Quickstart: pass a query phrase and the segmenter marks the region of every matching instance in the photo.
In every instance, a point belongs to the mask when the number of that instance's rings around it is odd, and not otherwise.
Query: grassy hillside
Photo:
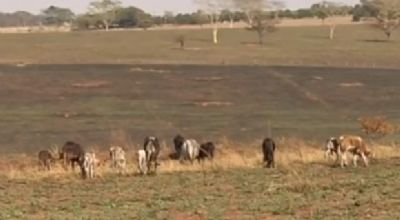
[[[252,64],[275,65],[308,65],[354,67],[399,67],[398,56],[400,52],[400,37],[398,33],[394,33],[392,42],[381,42],[385,37],[380,30],[361,25],[351,25],[347,26],[338,26],[335,41],[329,41],[328,36],[329,28],[321,26],[313,27],[282,27],[278,32],[266,35],[266,46],[262,47],[255,44],[257,40],[256,34],[242,29],[224,29],[220,31],[220,44],[214,46],[211,42],[211,30],[175,30],[141,31],[91,32],[23,34],[0,34],[0,63],[17,63],[21,62],[54,64],[61,63],[73,64],[80,63],[173,63],[220,64]],[[182,34],[187,38],[186,50],[177,50],[176,38]]]
[[[313,140],[323,141],[328,136],[349,133],[361,134],[357,120],[360,116],[377,115],[387,116],[390,121],[398,122],[399,114],[399,70],[281,67],[233,66],[196,66],[186,65],[164,66],[98,65],[30,65],[23,67],[17,67],[2,65],[0,69],[0,143],[2,152],[35,152],[40,149],[62,144],[68,140],[75,140],[86,146],[97,146],[105,149],[112,143],[132,146],[141,143],[146,135],[157,135],[170,146],[172,137],[178,133],[203,141],[210,140],[218,140],[224,137],[241,142],[249,142],[263,138],[271,131],[273,136],[301,137]]]

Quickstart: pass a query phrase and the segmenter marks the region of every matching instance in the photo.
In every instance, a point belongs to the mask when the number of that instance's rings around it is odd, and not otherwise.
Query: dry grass
[[[167,147],[166,143],[162,143],[164,151],[160,154],[161,164],[159,173],[192,172],[217,171],[223,171],[240,168],[252,169],[262,166],[262,157],[259,147],[260,139],[251,143],[235,143],[227,139],[221,139],[218,143],[215,161],[207,161],[203,164],[196,161],[192,164],[188,162],[181,164],[177,160],[173,160],[168,156],[174,151]],[[295,138],[279,138],[277,141],[278,149],[276,153],[276,165],[278,170],[295,174],[294,176],[300,172],[302,166],[316,164],[330,166],[331,162],[325,160],[323,147],[322,143],[308,142]],[[19,155],[3,156],[0,160],[0,172],[5,178],[13,180],[42,180],[48,178],[53,178],[59,180],[64,179],[76,179],[79,175],[79,168],[76,168],[75,172],[65,170],[58,160],[51,171],[44,171],[40,169],[36,157],[32,155],[18,154]],[[107,151],[100,151],[98,146],[92,146],[88,150],[95,152],[100,162],[96,170],[98,179],[115,173],[110,167]],[[373,144],[371,148],[373,152],[373,160],[378,159],[380,160],[400,157],[400,153],[394,145],[388,146]],[[136,163],[137,157],[136,152],[139,146],[123,145],[127,151],[128,164],[127,175],[138,175]],[[58,150],[57,145],[51,148],[54,155]]]

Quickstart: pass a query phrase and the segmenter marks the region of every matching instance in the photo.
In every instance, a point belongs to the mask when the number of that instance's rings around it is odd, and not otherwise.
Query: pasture
[[[266,34],[266,45],[261,47],[257,45],[258,39],[256,33],[241,29],[220,29],[220,43],[216,45],[211,44],[211,29],[189,30],[122,31],[102,32],[43,33],[21,34],[0,34],[0,63],[80,64],[173,64],[254,65],[319,66],[363,67],[372,68],[376,67],[393,68],[399,67],[398,60],[400,37],[398,32],[394,32],[392,42],[384,42],[385,36],[380,30],[372,28],[367,25],[342,25],[337,27],[335,40],[331,41],[328,39],[329,27],[325,26],[305,27],[281,27],[276,33]],[[186,42],[186,50],[180,50],[176,40],[179,35],[185,36]]]
[[[75,140],[84,145],[104,149],[114,144],[132,147],[142,144],[145,135],[156,135],[169,147],[172,143],[172,137],[179,133],[195,138],[201,142],[226,138],[241,142],[250,142],[264,138],[270,132],[275,137],[298,137],[321,141],[325,140],[327,136],[361,132],[357,120],[360,116],[377,115],[384,115],[397,124],[399,118],[398,105],[399,72],[396,70],[329,68],[234,66],[152,65],[30,65],[22,67],[3,65],[0,69],[0,137],[1,151],[10,153],[31,152],[63,144],[67,140]],[[392,136],[388,139],[395,140],[397,136]]]
[[[361,134],[357,119],[362,116],[384,115],[393,123],[399,124],[399,99],[400,75],[398,58],[400,38],[397,32],[390,43],[380,42],[384,37],[381,32],[362,25],[351,25],[337,27],[337,40],[328,41],[328,27],[285,27],[267,37],[266,45],[261,47],[255,44],[256,34],[238,29],[221,29],[221,44],[211,45],[209,30],[175,30],[16,34],[0,34],[0,153],[0,219],[306,219],[394,219],[399,217],[399,168],[398,135],[391,135],[377,143],[368,140],[374,154],[370,167],[340,169],[323,160],[323,144],[327,137],[346,133]],[[79,142],[87,149],[94,149],[101,159],[107,158],[107,149],[113,144],[124,146],[128,153],[128,175],[119,176],[111,172],[108,164],[98,167],[98,175],[94,180],[82,181],[77,173],[66,172],[59,167],[48,173],[37,171],[36,153],[42,149],[55,149],[68,140]],[[211,140],[217,142],[216,162],[201,165],[181,165],[167,158],[172,148],[172,137],[179,133],[202,142]],[[148,135],[154,135],[160,138],[162,145],[160,174],[152,176],[138,176],[134,152],[142,146],[143,138]],[[261,168],[261,140],[269,134],[278,140],[277,169],[268,170]],[[177,49],[176,36],[185,35],[187,41],[185,50]]]

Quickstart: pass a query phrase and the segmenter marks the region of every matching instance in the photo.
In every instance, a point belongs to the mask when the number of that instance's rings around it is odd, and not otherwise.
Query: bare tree
[[[115,21],[116,17],[116,10],[120,8],[121,2],[117,0],[100,0],[92,2],[91,2],[89,6],[89,13],[93,15],[94,16],[98,16],[99,18],[102,22],[106,31],[108,31],[111,24]]]
[[[196,4],[198,4],[202,9],[208,15],[210,23],[212,27],[212,35],[213,43],[216,44],[218,43],[218,39],[219,21],[220,14],[223,9],[224,9],[224,5],[228,0],[194,0]]]
[[[389,41],[394,30],[400,26],[400,0],[362,0],[362,4],[368,8],[372,15],[377,21],[377,26],[382,30],[383,30],[386,35]]]
[[[344,6],[340,4],[335,2],[325,1],[320,2],[322,3],[318,3],[311,6],[311,9],[315,16],[321,19],[324,25],[326,20],[333,17],[337,15],[343,15],[347,13],[343,10]],[[329,25],[330,29],[329,34],[329,39],[332,40],[334,39],[335,30],[337,25],[333,19],[330,19]]]
[[[236,7],[243,11],[247,18],[247,22],[249,26],[248,30],[252,30],[257,32],[259,38],[259,42],[261,45],[265,43],[264,42],[265,33],[269,31],[276,31],[276,26],[279,22],[279,18],[277,12],[279,9],[283,8],[283,3],[278,1],[262,0],[234,0]]]

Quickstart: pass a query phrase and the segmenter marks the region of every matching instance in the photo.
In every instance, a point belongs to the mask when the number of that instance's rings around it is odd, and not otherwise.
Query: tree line
[[[260,44],[266,32],[276,30],[275,25],[278,24],[280,19],[285,18],[299,19],[319,17],[323,23],[332,16],[337,16],[352,15],[355,22],[362,20],[364,18],[374,18],[376,21],[376,26],[383,30],[389,40],[392,33],[400,24],[400,0],[360,0],[360,3],[354,6],[349,6],[327,1],[322,1],[313,5],[309,8],[294,10],[284,9],[284,5],[280,1],[266,0],[193,0],[199,7],[198,11],[191,13],[181,13],[165,12],[164,15],[158,16],[152,15],[139,8],[133,6],[123,7],[119,0],[95,0],[89,4],[87,12],[83,14],[75,14],[71,9],[54,6],[50,6],[37,15],[23,11],[19,11],[12,13],[0,13],[0,26],[25,26],[46,25],[59,26],[68,24],[74,28],[82,30],[120,28],[141,28],[145,29],[157,25],[171,24],[174,25],[196,25],[211,24],[213,27],[213,35],[214,43],[218,43],[218,25],[223,22],[230,23],[233,27],[234,22],[242,21],[248,23],[248,29],[256,31],[260,38]],[[335,25],[331,23],[330,34],[330,38],[333,40]]]

